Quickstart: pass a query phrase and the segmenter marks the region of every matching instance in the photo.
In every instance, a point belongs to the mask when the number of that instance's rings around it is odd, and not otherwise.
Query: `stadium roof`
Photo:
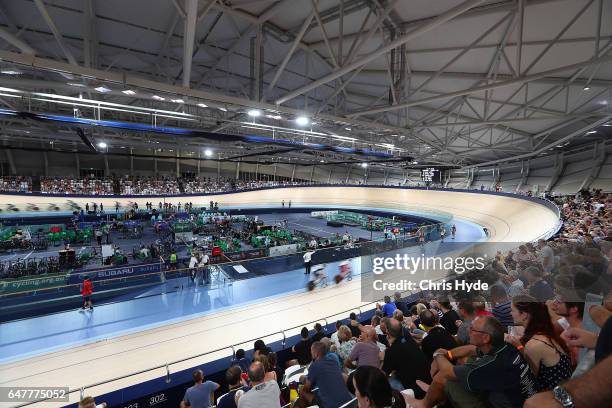
[[[598,139],[609,139],[612,111],[612,2],[605,0],[447,0],[257,0],[19,0],[0,4],[0,87],[2,109],[168,126],[232,135],[251,135],[380,152],[398,157],[443,165],[472,166],[523,158]],[[51,131],[60,143],[80,139],[69,127],[18,118],[3,118],[3,134],[8,144],[47,140]],[[102,137],[130,148],[165,142],[158,134],[131,134],[101,126],[86,129],[92,141]],[[284,154],[312,162],[354,155],[351,151],[301,149]],[[215,141],[229,156],[249,145],[229,138]],[[187,141],[185,147],[195,149],[211,143]],[[297,125],[297,117],[308,117],[308,124]]]

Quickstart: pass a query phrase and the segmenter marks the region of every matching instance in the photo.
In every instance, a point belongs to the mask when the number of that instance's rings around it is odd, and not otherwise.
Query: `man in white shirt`
[[[198,264],[197,254],[193,251],[189,262],[189,268],[191,281],[197,285],[196,278],[196,274],[197,272],[196,267]]]
[[[312,256],[315,252],[316,251],[308,251],[304,253],[303,258],[305,269],[305,275],[310,275],[312,262],[311,260]]]
[[[203,253],[200,258],[199,263],[199,269],[202,273],[204,277],[205,284],[210,284],[210,280],[209,273],[208,269],[209,257],[207,253]]]
[[[235,396],[238,408],[267,408],[280,407],[280,390],[276,380],[271,380],[264,383],[265,371],[261,362],[256,361],[251,364],[248,371],[248,375],[251,382],[251,389],[245,393],[238,390]]]

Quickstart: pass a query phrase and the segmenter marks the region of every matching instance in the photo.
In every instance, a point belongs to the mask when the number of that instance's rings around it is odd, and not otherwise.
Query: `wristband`
[[[450,350],[447,352],[447,356],[448,360],[452,362],[454,360],[452,352]]]
[[[520,351],[524,349],[524,346],[523,345],[519,345],[515,348]]]

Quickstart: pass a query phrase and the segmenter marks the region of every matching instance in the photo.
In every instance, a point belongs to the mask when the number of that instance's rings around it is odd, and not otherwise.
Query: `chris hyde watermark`
[[[485,291],[489,289],[489,284],[486,282],[478,281],[470,282],[463,280],[458,280],[448,281],[444,280],[440,281],[424,280],[417,281],[409,280],[402,280],[395,282],[386,282],[381,279],[375,279],[372,283],[372,289],[376,291],[393,292],[398,291],[402,292],[423,290],[421,291],[463,291],[467,292],[474,291]]]

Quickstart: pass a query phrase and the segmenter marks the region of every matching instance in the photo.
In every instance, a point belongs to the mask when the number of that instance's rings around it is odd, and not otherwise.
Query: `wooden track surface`
[[[0,386],[16,385],[61,386],[76,388],[174,360],[216,349],[325,317],[338,312],[361,306],[359,279],[338,286],[312,292],[290,295],[262,301],[245,309],[230,310],[120,337],[108,339],[62,351],[0,365]],[[347,187],[320,187],[296,188],[262,190],[214,196],[190,197],[194,205],[206,205],[210,200],[218,201],[220,206],[279,206],[283,199],[299,206],[316,205],[345,205],[393,209],[419,208],[446,211],[457,217],[487,227],[491,233],[490,240],[502,242],[524,242],[534,240],[552,228],[557,221],[555,214],[543,205],[512,197],[459,192]],[[150,372],[86,390],[86,395],[98,395],[165,375],[165,369]],[[225,351],[173,366],[173,372],[229,355],[232,351]],[[38,201],[41,197],[31,197],[29,202],[66,202],[62,198],[44,197],[44,201]],[[102,202],[110,209],[114,204],[114,199],[96,198],[96,202]],[[282,335],[266,338],[267,342],[281,339]],[[152,200],[145,198],[138,200],[140,205]],[[83,204],[90,200],[76,199]],[[49,407],[57,404],[38,404]]]

